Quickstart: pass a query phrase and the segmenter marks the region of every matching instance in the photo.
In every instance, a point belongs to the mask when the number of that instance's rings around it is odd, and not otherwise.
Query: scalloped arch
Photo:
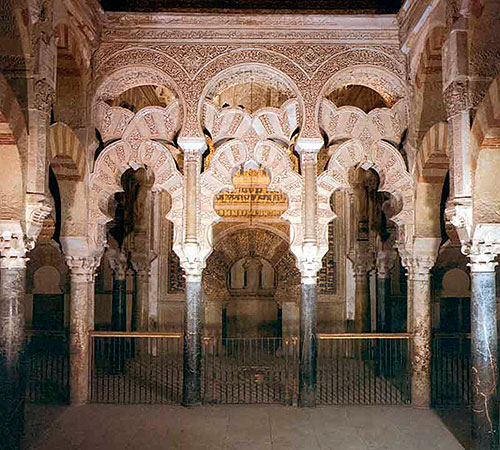
[[[131,168],[135,170],[141,167],[148,167],[154,172],[155,180],[152,190],[169,192],[172,199],[172,208],[166,217],[174,223],[174,245],[179,245],[182,236],[183,206],[183,196],[184,178],[177,169],[174,159],[167,148],[159,142],[145,140],[140,146],[138,150],[134,150],[127,141],[120,140],[108,146],[99,156],[95,164],[94,171],[90,179],[89,210],[89,218],[92,229],[91,236],[93,243],[97,248],[101,248],[105,242],[105,224],[112,218],[107,215],[107,210],[110,198],[116,193],[122,191],[121,177],[125,171]]]
[[[292,248],[301,242],[302,231],[301,226],[303,181],[301,176],[294,172],[290,159],[284,150],[276,144],[270,141],[263,141],[257,144],[254,149],[248,149],[245,143],[239,140],[232,140],[223,144],[217,149],[211,162],[209,170],[203,173],[200,180],[201,210],[200,230],[202,253],[206,259],[213,249],[212,234],[212,226],[220,220],[214,208],[214,202],[216,195],[223,191],[233,189],[232,178],[237,169],[249,161],[253,161],[267,169],[270,175],[271,179],[268,189],[280,191],[288,197],[288,209],[281,217],[290,222],[290,242]]]
[[[349,85],[355,84],[367,87],[379,93],[390,107],[396,104],[401,99],[408,98],[409,94],[408,88],[402,80],[394,72],[379,66],[368,64],[363,64],[346,67],[339,70],[326,80],[322,87],[317,100],[317,111],[322,99],[334,90]]]
[[[302,94],[292,76],[281,70],[271,65],[260,63],[244,63],[240,64],[233,64],[226,68],[217,70],[215,74],[204,85],[200,98],[198,106],[198,118],[201,124],[203,116],[202,114],[205,101],[213,96],[229,87],[242,83],[252,81],[262,82],[278,90],[287,92],[291,98],[296,98],[299,105],[300,117],[304,117]]]
[[[143,61],[141,65],[127,66],[106,74],[102,76],[96,84],[95,93],[92,100],[93,124],[97,115],[96,108],[99,102],[115,98],[124,92],[132,88],[145,85],[165,86],[171,89],[175,94],[179,102],[182,118],[186,117],[186,102],[181,87],[182,81],[175,77],[171,74],[157,68],[145,65]]]
[[[349,189],[348,170],[352,167],[359,165],[366,169],[372,168],[379,174],[380,180],[379,191],[384,191],[389,193],[397,199],[401,206],[401,210],[391,219],[400,229],[413,226],[415,189],[411,176],[406,169],[405,163],[399,152],[391,145],[383,141],[375,142],[368,151],[358,140],[350,140],[337,147],[331,157],[326,170],[318,178],[318,217],[320,233],[320,246],[328,246],[327,233],[327,225],[335,216],[330,206],[330,198],[333,192],[338,189]]]

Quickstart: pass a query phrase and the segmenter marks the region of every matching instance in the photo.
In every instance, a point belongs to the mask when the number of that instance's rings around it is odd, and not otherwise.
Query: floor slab
[[[24,450],[154,450],[158,449],[179,450],[396,450],[457,450],[466,448],[457,439],[437,413],[427,410],[418,410],[408,407],[384,407],[328,406],[308,409],[280,406],[247,405],[204,406],[193,408],[185,408],[178,406],[141,405],[94,405],[74,407],[56,407],[29,405],[27,413],[26,438],[23,446]]]

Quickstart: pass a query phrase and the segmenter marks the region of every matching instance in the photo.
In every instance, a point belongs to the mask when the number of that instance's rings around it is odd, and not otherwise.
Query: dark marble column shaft
[[[316,328],[316,315],[317,287],[317,283],[301,283],[301,290],[300,315],[300,351],[299,374],[299,384],[298,405],[304,407],[310,407],[315,406],[316,402],[317,372],[317,351]]]
[[[497,331],[495,280],[494,264],[471,264],[471,345],[472,367],[471,379],[472,393],[472,450],[487,450],[496,449],[497,431],[495,422],[497,393],[498,388]]]
[[[114,274],[113,277],[112,302],[112,313],[111,326],[113,331],[126,331],[127,320],[126,315],[126,279],[125,279]]]
[[[140,331],[148,331],[149,325],[149,269],[142,269],[137,271],[137,302],[138,324]]]
[[[201,277],[192,277],[196,279],[191,281],[189,276],[186,281],[186,295],[184,319],[183,375],[183,405],[188,406],[197,405],[201,403],[201,367],[202,317],[201,315],[202,287]]]
[[[391,323],[390,296],[390,278],[386,276],[385,277],[377,276],[377,332],[389,332]]]
[[[356,269],[355,276],[355,328],[356,332],[361,333],[370,331],[370,310],[369,295],[368,272],[364,266]]]
[[[0,399],[0,445],[7,450],[19,449],[24,429],[24,414],[25,380],[22,361],[25,337],[24,320],[25,274],[25,258],[19,258],[21,267],[11,268],[0,268]]]

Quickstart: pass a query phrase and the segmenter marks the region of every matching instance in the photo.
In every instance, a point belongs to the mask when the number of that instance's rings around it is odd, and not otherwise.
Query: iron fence
[[[182,339],[180,334],[158,333],[91,332],[90,337],[91,358],[90,363],[90,401],[98,403],[138,404],[144,403],[153,404],[180,403],[182,395]]]
[[[223,339],[205,338],[203,342],[202,387],[202,395],[204,403],[232,404],[275,403],[291,405],[297,403],[298,377],[298,338],[227,338]]]
[[[26,379],[26,398],[29,402],[36,403],[68,403],[69,399],[69,343],[68,334],[63,331],[42,331],[28,330],[26,334],[25,359],[27,376]]]
[[[410,334],[320,334],[318,341],[318,375],[317,404],[331,404],[344,405],[348,404],[367,405],[384,405],[407,404],[411,401],[410,374],[408,357],[409,341]]]
[[[470,375],[471,373],[471,357],[470,334],[436,334],[432,337],[431,346],[431,403],[435,407],[465,406],[470,405],[471,401]]]

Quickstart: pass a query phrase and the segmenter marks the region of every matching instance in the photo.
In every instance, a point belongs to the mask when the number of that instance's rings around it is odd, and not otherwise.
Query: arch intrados
[[[331,76],[323,86],[317,100],[317,110],[322,99],[326,97],[335,90],[348,85],[359,85],[364,86],[373,90],[379,94],[390,108],[396,104],[399,99],[406,98],[409,92],[402,81],[395,75],[389,71],[376,66],[364,64],[343,69]]]
[[[234,238],[233,236],[239,233],[247,231],[268,232],[272,233],[276,238],[280,240],[283,245],[286,246],[287,251],[290,251],[288,235],[285,239],[278,233],[277,233],[275,229],[261,228],[256,226],[248,227],[242,227],[237,229],[236,228],[231,228],[222,234],[222,236],[218,236],[217,239],[214,243],[213,248],[214,252],[217,251],[222,251],[224,247],[224,243],[232,242]],[[240,253],[232,259],[227,262],[230,268],[239,260],[247,256],[242,257]],[[265,254],[256,253],[257,257],[264,259],[274,268],[276,263],[273,263]]]
[[[92,102],[93,109],[100,100],[105,102],[116,98],[125,92],[135,87],[151,85],[155,86],[166,87],[172,91],[181,104],[184,112],[185,104],[184,97],[180,88],[176,82],[165,72],[153,67],[140,65],[135,65],[122,68],[105,75],[98,84],[95,91]]]
[[[416,79],[417,74],[421,72],[421,69],[425,67],[429,63],[428,56],[428,45],[435,36],[437,32],[446,32],[446,26],[440,22],[436,22],[430,26],[427,32],[419,45],[415,48],[416,52],[419,56],[415,63],[411,65],[410,69],[411,71],[411,78]],[[445,39],[444,33],[441,41],[441,47],[444,45]]]
[[[254,63],[246,64],[242,63],[230,67],[219,72],[206,83],[201,95],[198,107],[198,116],[200,120],[204,102],[211,99],[228,88],[252,81],[256,81],[282,92],[289,93],[291,98],[296,98],[299,102],[301,110],[303,110],[303,103],[301,93],[293,80],[283,72],[275,68],[265,64],[259,63]],[[250,79],[241,79],[249,74]]]
[[[497,76],[491,83],[478,109],[472,126],[470,138],[470,145],[472,153],[472,163],[474,171],[476,169],[479,156],[482,148],[486,148],[497,147],[500,139],[500,76]]]

